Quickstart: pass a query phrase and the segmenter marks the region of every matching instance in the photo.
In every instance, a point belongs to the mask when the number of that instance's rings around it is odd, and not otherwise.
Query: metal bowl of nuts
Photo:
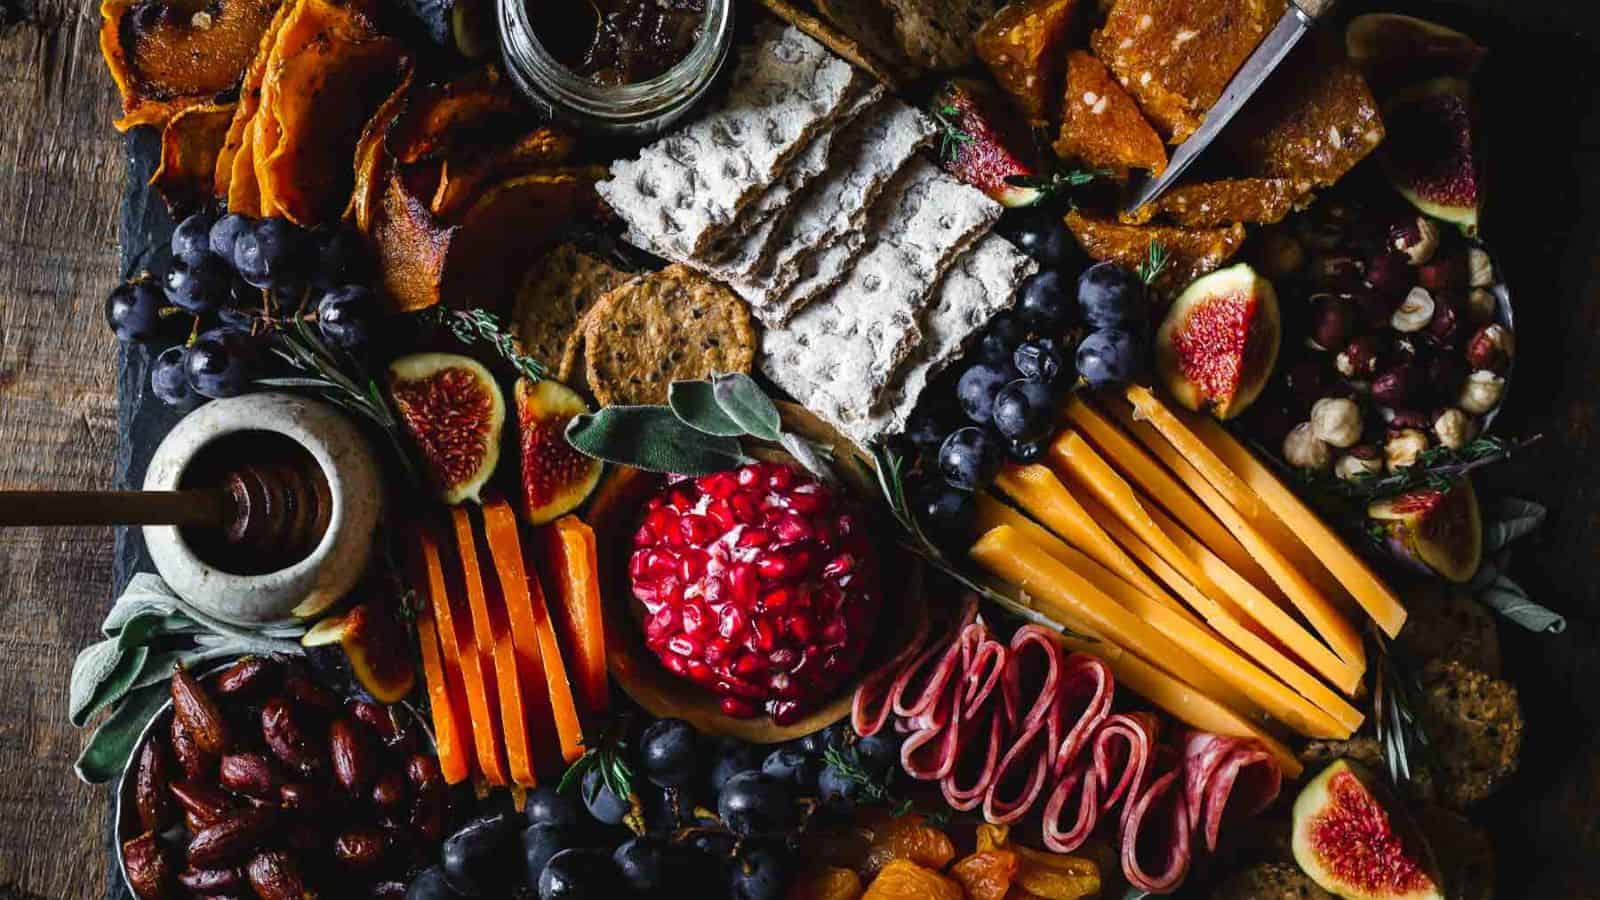
[[[1451,224],[1420,214],[1388,191],[1332,194],[1264,235],[1257,247],[1257,263],[1278,288],[1285,329],[1279,367],[1262,399],[1243,419],[1245,430],[1292,468],[1356,480],[1414,465],[1425,452],[1439,448],[1459,450],[1489,431],[1509,391],[1515,353],[1514,324],[1510,294],[1482,241]]]
[[[148,722],[122,775],[115,814],[120,869],[129,890],[138,898],[253,894],[262,898],[300,897],[315,887],[325,896],[402,896],[407,870],[435,856],[446,825],[449,797],[427,731],[410,708],[340,699],[317,683],[298,660],[246,655],[198,677],[179,669],[173,674],[172,699]]]

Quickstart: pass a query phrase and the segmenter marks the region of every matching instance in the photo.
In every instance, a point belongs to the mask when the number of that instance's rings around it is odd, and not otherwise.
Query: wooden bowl
[[[790,725],[778,725],[765,715],[748,718],[729,717],[720,710],[718,696],[664,668],[643,640],[643,607],[631,596],[626,569],[642,502],[660,486],[664,477],[625,467],[611,469],[585,516],[597,534],[609,671],[623,691],[653,716],[682,718],[704,733],[764,744],[784,742],[816,732],[849,715],[853,693],[864,678],[894,658],[923,627],[928,615],[922,588],[922,563],[886,539],[878,541],[882,578],[883,604],[872,640],[857,674],[827,701]],[[866,509],[871,509],[878,494],[869,459],[856,447],[800,407],[780,403],[786,429],[833,448],[835,467],[850,494]],[[790,460],[783,451],[767,446],[751,448],[752,455],[769,460]],[[885,526],[873,533],[888,535],[894,533]]]

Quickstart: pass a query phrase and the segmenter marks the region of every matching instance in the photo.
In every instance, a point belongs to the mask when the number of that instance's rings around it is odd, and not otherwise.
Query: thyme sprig
[[[844,748],[828,747],[823,754],[824,763],[833,769],[850,782],[858,786],[862,796],[867,802],[891,807],[897,816],[910,811],[913,802],[908,798],[896,798],[893,784],[896,767],[888,766],[883,775],[875,775],[862,761],[858,750],[854,746]]]
[[[1431,766],[1431,748],[1425,728],[1415,713],[1422,689],[1409,665],[1383,635],[1374,629],[1373,636],[1378,648],[1372,695],[1374,728],[1391,782],[1398,786],[1408,783],[1421,768]]]
[[[506,331],[498,316],[484,309],[453,309],[435,306],[423,314],[425,321],[448,330],[457,341],[464,344],[484,343],[492,347],[497,354],[509,362],[523,377],[535,382],[547,376],[548,370],[544,363],[522,352],[514,337]]]
[[[1457,449],[1440,446],[1420,452],[1414,464],[1390,473],[1375,473],[1347,481],[1321,472],[1308,472],[1303,477],[1315,487],[1337,497],[1367,501],[1393,496],[1418,488],[1448,490],[1475,470],[1509,459],[1514,454],[1539,441],[1543,435],[1536,435],[1527,439],[1511,440],[1493,436],[1480,437]]]
[[[952,104],[944,104],[933,109],[933,117],[939,132],[938,159],[942,162],[949,162],[955,158],[957,150],[963,145],[971,142],[975,139],[963,129],[959,122],[960,110]]]

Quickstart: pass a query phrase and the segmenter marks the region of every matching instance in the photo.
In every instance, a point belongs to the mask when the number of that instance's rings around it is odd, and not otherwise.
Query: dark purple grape
[[[1050,338],[1040,338],[1021,343],[1013,354],[1013,365],[1021,376],[1047,385],[1054,385],[1065,368],[1065,357],[1057,342]]]
[[[353,350],[368,344],[377,312],[377,301],[371,290],[361,285],[344,285],[330,289],[323,293],[317,308],[317,322],[322,335],[329,343]]]
[[[994,401],[993,424],[1001,436],[1012,442],[1033,442],[1047,435],[1055,424],[1057,400],[1055,393],[1044,383],[1020,378],[1008,384],[998,393]]]
[[[228,262],[230,266],[234,265],[236,243],[239,236],[253,227],[255,220],[248,216],[236,213],[230,213],[218,219],[210,228],[208,235],[208,244],[210,251]]]
[[[105,316],[108,324],[119,340],[128,343],[137,343],[152,340],[168,330],[159,311],[166,305],[162,292],[148,281],[119,284],[109,295],[105,305]]]
[[[789,883],[792,865],[787,855],[775,846],[762,845],[742,848],[738,858],[734,860],[729,870],[728,896],[733,900],[782,900]]]
[[[189,382],[186,369],[187,347],[180,344],[165,349],[152,360],[150,379],[152,394],[167,406],[182,409],[189,409],[202,403],[205,399],[195,392]]]
[[[798,812],[794,802],[796,794],[789,783],[765,772],[741,772],[728,780],[719,793],[717,811],[724,825],[741,837],[785,834],[798,823]]]
[[[231,276],[223,260],[208,252],[172,258],[164,278],[164,290],[167,300],[180,308],[197,315],[204,314],[216,309],[229,299]]]
[[[1144,371],[1146,360],[1144,341],[1134,333],[1120,329],[1108,328],[1093,332],[1084,338],[1077,351],[1076,366],[1079,373],[1092,387],[1131,381]]]
[[[975,491],[988,485],[997,474],[1001,463],[1001,448],[999,442],[987,429],[969,425],[949,435],[941,446],[938,455],[938,468],[949,485],[960,490]]]
[[[199,212],[191,215],[178,224],[171,235],[170,244],[173,257],[178,258],[211,253],[209,234],[213,224],[213,218],[209,213]]]
[[[1002,219],[998,231],[1020,249],[1046,267],[1062,267],[1073,261],[1076,254],[1073,241],[1062,220],[1055,210],[1042,207],[1008,211]]]
[[[1070,325],[1076,316],[1076,306],[1069,281],[1056,270],[1045,270],[1029,277],[1021,285],[1016,306],[1016,313],[1021,322],[1031,331],[1046,335],[1057,335]]]
[[[1007,455],[1014,461],[1021,464],[1029,464],[1037,462],[1044,456],[1046,449],[1046,440],[1036,441],[1012,441],[1007,448]]]
[[[973,423],[986,425],[991,421],[995,397],[1003,386],[1016,377],[1015,371],[1008,365],[980,363],[971,367],[962,374],[957,383],[956,394],[964,415]]]
[[[696,748],[696,734],[692,726],[682,719],[669,718],[655,721],[646,728],[640,740],[640,762],[646,776],[651,782],[664,787],[686,785],[694,775]]]
[[[342,228],[337,228],[318,235],[318,261],[315,279],[327,285],[349,284],[366,280],[371,275],[371,260],[367,249],[355,232]]]
[[[1079,277],[1077,301],[1085,321],[1094,328],[1122,328],[1142,326],[1146,319],[1145,298],[1145,286],[1135,273],[1113,262],[1101,262],[1090,267]]]
[[[311,261],[304,233],[291,223],[281,219],[264,219],[238,235],[234,247],[234,266],[240,276],[252,285],[261,288],[288,283],[305,283],[309,274],[307,270]]]
[[[823,766],[821,758],[807,753],[795,747],[781,747],[772,751],[763,762],[762,772],[790,783],[803,796],[809,796],[815,793],[817,779]]]
[[[189,348],[185,367],[191,387],[201,395],[212,398],[225,398],[243,393],[256,375],[259,359],[257,348],[250,336],[234,329],[215,328],[202,333]]]
[[[941,418],[931,413],[919,410],[913,413],[908,421],[905,432],[905,438],[916,449],[926,451],[937,447],[948,433],[950,427]]]
[[[953,549],[964,547],[972,537],[972,529],[976,508],[974,493],[944,485],[934,483],[926,485],[917,495],[915,511],[922,529],[940,546]]]

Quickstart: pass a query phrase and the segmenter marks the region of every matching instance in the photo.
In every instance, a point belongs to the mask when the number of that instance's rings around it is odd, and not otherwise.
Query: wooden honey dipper
[[[0,491],[0,526],[133,525],[170,525],[201,529],[237,554],[249,554],[257,565],[268,562],[289,564],[310,554],[328,528],[333,504],[326,480],[302,466],[276,462],[240,464],[221,474],[218,486],[170,491]]]

